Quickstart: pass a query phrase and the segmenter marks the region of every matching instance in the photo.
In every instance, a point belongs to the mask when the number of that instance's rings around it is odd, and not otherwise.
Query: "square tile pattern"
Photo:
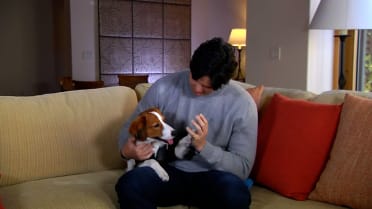
[[[113,85],[118,83],[117,74],[148,74],[151,76],[160,77],[166,74],[181,71],[188,67],[191,54],[191,0],[154,0],[130,1],[108,0],[99,0],[99,46],[100,72],[101,78],[108,85]]]

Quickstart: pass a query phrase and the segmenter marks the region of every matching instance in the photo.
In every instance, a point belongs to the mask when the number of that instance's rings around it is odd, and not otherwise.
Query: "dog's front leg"
[[[126,168],[126,172],[130,171],[131,170],[135,167],[135,160],[133,159],[129,159],[126,161],[127,167]]]
[[[147,159],[149,160],[146,160],[137,166],[139,167],[148,166],[152,168],[157,174],[161,179],[163,181],[169,181],[169,176],[168,174],[160,164],[156,160],[152,159]]]
[[[184,159],[187,153],[188,154],[190,151],[191,147],[191,136],[189,135],[187,135],[179,141],[179,142],[175,148],[175,154],[178,159]]]

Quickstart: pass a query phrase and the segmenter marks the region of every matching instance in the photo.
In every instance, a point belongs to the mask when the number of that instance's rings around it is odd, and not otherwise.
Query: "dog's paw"
[[[157,161],[153,159],[150,159],[145,161],[139,166],[148,166],[152,168],[157,174],[162,181],[169,181],[169,176],[168,174],[161,165]]]
[[[162,170],[156,171],[156,172],[162,181],[167,182],[165,181],[169,181],[169,176],[167,172],[162,168],[160,169]]]
[[[178,159],[184,159],[186,155],[190,152],[191,147],[191,137],[188,135],[181,140],[179,142],[175,148],[175,154]]]

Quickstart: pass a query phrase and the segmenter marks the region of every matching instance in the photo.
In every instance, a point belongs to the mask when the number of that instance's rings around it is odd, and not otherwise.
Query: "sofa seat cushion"
[[[96,209],[115,209],[119,208],[116,193],[114,189],[117,179],[125,172],[119,168],[114,170],[101,171],[91,173],[52,178],[48,179],[32,181],[0,188],[0,196],[3,204],[6,209],[51,209],[79,209],[83,208]],[[284,197],[270,190],[254,185],[251,190],[252,200],[251,209],[311,209],[315,208],[320,209],[345,209],[344,207],[336,206],[331,204],[308,200],[304,201],[298,201]],[[189,209],[187,206],[178,205],[170,207],[158,207],[158,209]],[[195,207],[191,207],[190,209],[196,209]]]
[[[115,184],[124,171],[120,169],[109,170],[61,177],[52,178],[27,182],[4,187],[0,187],[0,195],[3,206],[7,209],[79,209],[83,208],[96,209],[116,209],[120,207],[117,201],[117,195],[115,191]],[[188,209],[188,207],[179,205],[180,206],[168,207],[159,207],[159,209]]]
[[[284,197],[284,196],[262,187],[254,185],[251,190],[252,200],[250,209],[345,209],[345,207],[338,206],[331,204],[311,200],[299,201]]]
[[[17,184],[0,188],[0,194],[5,208],[8,209],[51,209],[67,209],[87,208],[94,209],[114,209],[118,208],[116,194],[114,188],[116,181],[123,172],[123,170],[109,170],[97,172],[60,177],[24,182],[26,183]]]

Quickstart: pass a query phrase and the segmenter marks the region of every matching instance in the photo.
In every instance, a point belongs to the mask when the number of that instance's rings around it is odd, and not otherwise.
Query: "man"
[[[158,206],[168,206],[180,204],[194,206],[201,208],[248,209],[250,204],[250,193],[243,180],[248,177],[253,165],[256,151],[257,127],[257,110],[256,105],[251,96],[242,88],[230,81],[237,66],[233,47],[219,38],[214,38],[201,44],[194,53],[190,62],[190,70],[172,74],[162,78],[153,84],[139,103],[134,113],[122,128],[119,141],[119,148],[122,156],[126,158],[141,160],[147,159],[153,154],[151,144],[135,145],[133,137],[128,134],[128,128],[132,119],[141,112],[150,107],[158,107],[165,116],[167,122],[176,129],[186,129],[192,138],[192,145],[195,149],[195,156],[190,160],[178,160],[164,166],[170,177],[169,181],[162,181],[150,167],[138,167],[124,174],[119,180],[116,187],[121,209],[154,209]]]

